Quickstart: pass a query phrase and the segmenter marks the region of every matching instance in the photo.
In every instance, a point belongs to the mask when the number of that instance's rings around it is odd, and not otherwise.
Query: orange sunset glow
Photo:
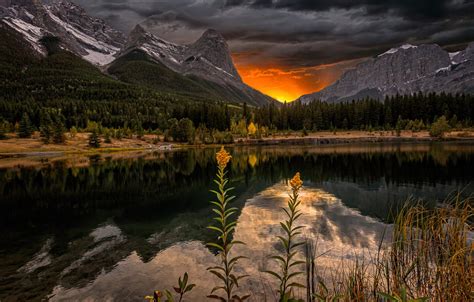
[[[296,68],[274,65],[267,63],[258,66],[247,62],[246,57],[241,54],[233,54],[233,60],[244,82],[250,86],[272,97],[281,102],[291,102],[303,95],[318,91],[333,83],[348,66],[352,66],[356,63],[354,61],[308,67],[298,67]]]
[[[321,90],[329,84],[329,83],[313,76],[312,74],[308,73],[301,75],[276,67],[265,69],[259,67],[249,66],[236,66],[244,82],[254,88],[276,99],[281,102],[288,101],[293,101],[302,95]]]

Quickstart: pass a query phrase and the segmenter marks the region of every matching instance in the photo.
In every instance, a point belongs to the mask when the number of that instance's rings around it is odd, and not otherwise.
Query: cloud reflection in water
[[[205,269],[217,263],[217,258],[199,241],[180,242],[159,252],[151,261],[144,263],[137,253],[133,252],[117,264],[115,268],[106,273],[102,272],[94,281],[82,288],[67,288],[56,286],[51,297],[53,301],[79,300],[83,301],[134,300],[140,301],[144,295],[156,289],[171,288],[175,283],[178,277],[187,271],[191,279],[197,286],[189,298],[193,301],[206,301],[205,297],[216,282],[215,278]],[[317,242],[317,254],[327,252],[317,260],[318,270],[322,273],[340,267],[341,260],[352,261],[359,256],[367,256],[376,250],[386,225],[372,218],[361,215],[359,212],[344,205],[340,199],[320,189],[304,186],[300,194],[302,215],[299,223],[305,226],[304,236]],[[251,275],[242,285],[242,291],[253,293],[252,301],[259,301],[263,294],[272,300],[273,294],[269,292],[274,280],[260,271],[273,268],[274,263],[267,258],[278,249],[276,236],[282,234],[279,224],[285,217],[281,207],[286,206],[289,188],[283,181],[262,191],[247,201],[238,219],[235,238],[246,242],[247,246],[236,246],[235,251],[250,258],[241,261],[237,271]]]

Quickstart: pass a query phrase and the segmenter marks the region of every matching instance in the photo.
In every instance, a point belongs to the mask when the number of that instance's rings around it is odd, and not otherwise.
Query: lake
[[[215,235],[205,227],[211,223],[210,190],[216,170],[215,156],[217,149],[207,148],[154,153],[106,154],[87,157],[76,156],[62,159],[38,156],[32,163],[1,165],[13,159],[0,159],[0,223],[2,230],[0,242],[0,301],[48,300],[55,301],[143,301],[143,297],[157,289],[171,288],[183,272],[188,272],[192,283],[198,284],[186,301],[203,301],[217,280],[205,269],[216,263],[216,255],[205,246]],[[408,199],[424,199],[430,207],[458,192],[464,196],[474,194],[474,144],[454,143],[435,143],[361,144],[309,147],[295,146],[242,147],[228,148],[232,155],[229,174],[236,198],[233,204],[240,210],[234,238],[247,242],[235,251],[250,258],[239,263],[238,271],[252,275],[242,283],[242,292],[253,292],[252,301],[260,301],[264,295],[272,302],[274,296],[271,277],[261,272],[273,266],[268,257],[279,250],[276,237],[280,234],[279,223],[284,217],[281,207],[285,206],[289,192],[288,181],[299,170],[305,185],[301,191],[303,236],[315,243],[320,256],[316,262],[321,275],[374,252],[390,225],[389,213]]]

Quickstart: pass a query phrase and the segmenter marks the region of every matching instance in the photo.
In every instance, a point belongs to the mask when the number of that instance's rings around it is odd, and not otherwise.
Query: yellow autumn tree
[[[253,122],[249,122],[251,123],[248,126],[248,134],[251,135],[255,135],[257,131],[257,129],[254,123]]]

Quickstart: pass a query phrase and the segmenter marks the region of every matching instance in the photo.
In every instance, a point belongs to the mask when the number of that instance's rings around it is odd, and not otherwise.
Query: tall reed
[[[381,241],[375,256],[362,255],[347,270],[345,264],[341,264],[341,269],[335,270],[327,280],[321,280],[316,274],[317,264],[313,245],[306,248],[311,252],[307,258],[307,283],[312,286],[308,291],[308,297],[316,297],[316,301],[457,301],[474,301],[474,243],[472,198],[461,200],[458,196],[452,200],[448,200],[441,206],[429,209],[420,204],[413,206],[409,202],[396,214],[391,230],[391,237],[384,248]],[[318,279],[318,286],[312,285]],[[327,287],[325,281],[332,282]]]
[[[432,297],[439,301],[472,301],[474,292],[474,265],[473,260],[474,252],[472,219],[473,215],[473,209],[468,199],[463,201],[458,197],[442,206],[435,209],[427,209],[422,206],[404,207],[397,216],[394,223],[392,244],[388,253],[386,279],[387,291],[400,293],[405,289],[409,297],[422,296]]]

